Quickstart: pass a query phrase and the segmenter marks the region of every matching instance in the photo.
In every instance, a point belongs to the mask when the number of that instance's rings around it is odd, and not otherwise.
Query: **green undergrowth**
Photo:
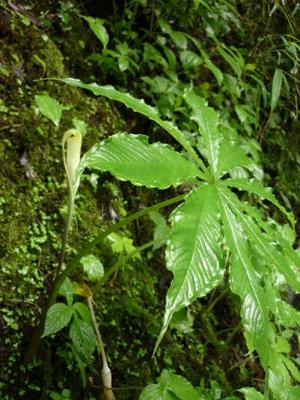
[[[47,79],[72,76],[85,81],[116,85],[146,99],[150,103],[157,106],[163,115],[181,123],[186,136],[194,144],[182,105],[182,92],[192,79],[198,85],[200,93],[221,113],[222,120],[231,123],[223,126],[229,138],[238,139],[243,147],[247,142],[257,166],[257,174],[262,179],[261,160],[266,168],[265,177],[287,207],[299,212],[299,199],[295,187],[299,179],[298,141],[299,123],[292,122],[287,109],[273,116],[263,135],[262,152],[256,136],[258,123],[264,124],[269,116],[263,109],[257,121],[246,106],[268,91],[253,90],[248,78],[234,76],[230,66],[216,51],[217,45],[208,33],[211,26],[228,47],[247,37],[235,12],[229,13],[225,2],[221,2],[222,25],[215,17],[215,6],[212,1],[205,2],[210,6],[202,14],[203,31],[195,24],[196,14],[188,22],[184,14],[191,11],[184,2],[173,1],[175,8],[166,7],[163,2],[158,2],[157,11],[151,8],[142,9],[143,1],[131,2],[124,18],[121,12],[103,16],[110,37],[109,48],[114,51],[125,36],[129,39],[125,63],[118,54],[105,52],[80,15],[89,9],[75,1],[32,2],[28,8],[12,7],[4,0],[0,0],[0,93],[0,155],[2,163],[0,174],[0,250],[1,258],[0,281],[0,363],[3,367],[0,372],[0,400],[31,399],[96,399],[101,392],[100,363],[94,354],[93,364],[86,368],[87,384],[84,389],[67,333],[63,331],[54,337],[43,339],[39,354],[27,366],[22,359],[38,319],[57,265],[66,214],[67,188],[61,154],[61,141],[64,130],[79,126],[86,132],[83,139],[83,153],[99,141],[119,131],[148,134],[151,141],[174,142],[152,124],[119,106]],[[254,386],[261,391],[264,374],[255,354],[249,355],[243,336],[239,314],[240,301],[222,285],[175,316],[161,346],[153,358],[153,350],[161,325],[162,311],[172,274],[164,268],[163,248],[151,249],[141,255],[120,263],[120,253],[108,238],[94,252],[107,270],[119,262],[118,268],[103,287],[100,283],[92,284],[96,315],[106,347],[109,363],[112,367],[114,392],[118,400],[137,399],[146,384],[155,381],[163,369],[169,369],[189,380],[195,386],[202,386],[216,393],[214,400],[230,394],[241,387]],[[67,260],[90,238],[127,215],[147,206],[188,191],[189,183],[174,190],[150,191],[117,180],[107,173],[98,176],[90,173],[83,176],[80,189],[76,199],[75,216],[66,255]],[[181,30],[200,38],[210,51],[209,55],[217,67],[224,72],[224,83],[220,84],[202,60],[200,69],[196,58],[188,62],[189,50],[197,53],[197,47],[191,44],[185,49],[185,39],[175,41],[159,19],[169,21],[174,31]],[[153,239],[154,222],[145,216],[117,234],[130,246],[139,246]],[[35,100],[36,95],[49,95],[63,106],[62,116],[58,127],[42,115]],[[271,91],[272,77],[269,55],[265,68],[265,86]],[[87,282],[81,269],[76,269],[71,278],[80,285]],[[173,211],[170,207],[161,212],[166,217]],[[256,52],[249,60],[250,69]],[[267,209],[276,218],[273,208]],[[173,69],[174,56],[177,63]]]
[[[117,129],[122,129],[124,123],[114,109],[103,100],[93,99],[87,97],[79,98],[77,92],[71,89],[66,90],[42,78],[67,75],[72,64],[63,56],[52,30],[36,25],[34,18],[28,19],[11,9],[5,2],[1,2],[0,10],[5,30],[0,39],[1,52],[0,73],[0,89],[3,94],[0,101],[0,150],[2,166],[0,174],[1,252],[0,289],[1,365],[7,367],[2,369],[0,380],[1,399],[14,399],[28,396],[26,387],[40,391],[42,379],[39,373],[34,383],[30,377],[25,378],[23,390],[20,381],[16,386],[16,379],[20,371],[23,350],[38,315],[51,279],[60,249],[63,221],[65,213],[66,186],[61,158],[61,144],[62,132],[74,124],[74,118],[83,121],[88,127],[88,134],[84,146],[88,147],[96,141],[109,135]],[[91,236],[108,222],[103,221],[101,207],[90,182],[86,181],[78,202],[77,223],[73,230],[73,238],[68,249],[70,255],[86,238]],[[33,97],[38,94],[45,94],[55,97],[65,108],[59,129],[39,113]],[[80,47],[74,47],[74,58]]]

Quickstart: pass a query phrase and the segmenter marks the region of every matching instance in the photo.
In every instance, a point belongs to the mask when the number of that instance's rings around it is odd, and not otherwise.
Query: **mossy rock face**
[[[105,100],[92,98],[60,83],[41,78],[70,76],[69,69],[73,69],[73,64],[60,52],[57,27],[45,28],[39,21],[40,15],[35,9],[17,11],[1,0],[0,3],[2,28],[0,38],[1,59],[0,64],[0,90],[3,94],[0,101],[0,154],[2,165],[0,173],[0,213],[1,217],[0,242],[1,265],[0,274],[0,315],[1,343],[5,343],[5,350],[1,347],[0,363],[7,366],[4,383],[0,385],[0,397],[11,394],[11,398],[22,398],[19,385],[14,385],[13,376],[21,359],[22,343],[30,339],[22,334],[30,335],[57,263],[64,222],[67,193],[62,157],[61,140],[64,131],[72,127],[75,118],[85,122],[87,130],[83,146],[83,152],[96,142],[118,130],[122,130],[124,124],[119,115]],[[74,225],[68,253],[74,252],[87,238],[93,236],[103,225],[101,211],[91,183],[83,182],[83,189],[78,198],[77,225]],[[54,98],[60,103],[67,106],[63,114],[59,128],[40,114],[34,98],[38,94],[46,94]],[[81,48],[77,46],[71,50],[81,58]],[[24,386],[28,385],[30,381],[24,381]]]

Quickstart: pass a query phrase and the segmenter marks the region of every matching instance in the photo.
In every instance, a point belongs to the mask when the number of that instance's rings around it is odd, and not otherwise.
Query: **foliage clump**
[[[75,207],[74,220],[66,250],[66,267],[89,238],[95,238],[135,212],[178,195],[186,200],[172,213],[175,206],[170,204],[160,213],[154,212],[111,234],[94,248],[89,260],[99,260],[93,272],[81,260],[71,274],[72,297],[77,308],[71,318],[87,322],[84,293],[87,282],[91,288],[97,321],[107,348],[108,363],[112,366],[114,393],[118,399],[154,399],[167,394],[185,400],[200,396],[206,399],[230,398],[261,399],[267,397],[296,399],[299,394],[293,384],[298,382],[299,313],[287,303],[297,304],[299,263],[298,240],[288,222],[294,223],[293,218],[261,184],[272,186],[277,196],[289,211],[293,209],[297,220],[299,216],[299,200],[295,186],[299,180],[297,132],[298,105],[299,29],[296,23],[300,7],[295,3],[203,1],[115,1],[108,5],[72,1],[30,2],[26,6],[0,0],[0,89],[4,94],[0,100],[0,154],[4,165],[0,174],[1,251],[0,291],[1,363],[7,367],[0,375],[0,395],[5,400],[19,398],[94,399],[102,389],[97,356],[79,357],[73,334],[65,328],[53,338],[44,338],[38,355],[28,364],[24,363],[24,354],[43,309],[57,269],[64,220],[67,214],[65,181],[61,158],[62,132],[73,127],[83,134],[83,154],[92,147],[96,152],[111,151],[111,158],[100,166],[101,174],[96,174],[98,160],[93,160],[83,176]],[[197,204],[204,205],[210,219],[209,232],[199,223],[199,236],[206,245],[197,255],[208,262],[205,277],[211,284],[184,297],[176,285],[184,269],[174,255],[181,244],[180,232],[195,228],[192,223],[175,224]],[[139,116],[131,110],[46,78],[64,78],[69,76],[88,82],[116,85],[117,101],[128,91],[153,106]],[[145,174],[140,181],[142,168],[136,167],[130,180],[130,161],[151,149],[153,160],[159,152],[172,168],[168,172],[163,163],[151,164],[157,175]],[[161,311],[169,284],[167,310],[163,327],[164,338],[153,359],[152,354],[161,326]],[[123,155],[133,143],[137,148],[123,164],[112,166],[117,148]],[[167,264],[170,271],[166,270],[163,250],[171,229],[166,219],[171,214],[173,248],[168,241]],[[59,109],[59,119],[43,109],[45,99]],[[61,290],[57,301],[66,310],[70,295]],[[188,281],[193,287],[197,264],[190,265],[193,277]],[[131,185],[127,179],[133,183],[161,189],[149,190]],[[209,124],[196,111],[200,103]],[[219,113],[217,125],[214,110],[208,111],[206,101]],[[248,285],[241,286],[241,265]],[[192,98],[191,81],[198,97]],[[171,156],[171,151],[177,151],[176,163]],[[164,180],[159,180],[160,171],[165,172]],[[213,259],[219,266],[211,269]],[[82,88],[96,90],[78,83]]]

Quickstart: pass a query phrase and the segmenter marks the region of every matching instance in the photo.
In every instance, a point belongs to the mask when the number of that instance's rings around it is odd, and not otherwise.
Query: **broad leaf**
[[[271,189],[265,187],[259,182],[254,180],[236,179],[228,179],[224,181],[225,185],[236,188],[240,190],[244,190],[254,194],[258,196],[263,199],[267,200],[277,207],[287,218],[290,222],[294,229],[295,223],[293,214],[289,212],[281,205],[273,194]]]
[[[49,119],[54,123],[56,127],[58,127],[60,122],[61,117],[64,107],[58,103],[55,99],[47,95],[35,95],[35,100],[42,115]]]
[[[156,345],[156,349],[166,331],[174,312],[179,310],[188,305],[197,298],[204,296],[221,281],[223,275],[223,271],[220,260],[220,247],[219,243],[221,232],[218,218],[217,199],[217,195],[215,189],[211,186],[205,185],[198,188],[189,194],[184,203],[178,207],[172,215],[172,229],[170,238],[167,243],[166,257],[167,267],[175,275],[167,294],[165,314],[162,328]]]
[[[45,337],[55,333],[61,330],[68,325],[73,315],[73,308],[63,303],[57,303],[50,307],[47,313],[45,326],[44,331],[42,337]]]
[[[160,143],[148,144],[148,136],[121,133],[112,136],[106,140],[94,146],[87,152],[82,161],[82,166],[110,172],[118,178],[122,180],[128,180],[137,185],[143,185],[147,187],[156,187],[160,189],[164,189],[172,185],[176,186],[191,177],[196,177],[199,173],[198,168],[192,163],[187,160],[168,145]]]
[[[104,20],[103,20],[99,18],[96,18],[84,16],[83,17],[88,23],[90,28],[103,45],[104,49],[106,48],[109,40],[109,37],[105,27],[104,26]]]
[[[101,279],[103,277],[104,273],[104,268],[101,262],[98,258],[93,255],[88,255],[81,258],[80,262],[83,267],[83,269],[86,273],[90,281],[97,281]]]
[[[73,343],[75,348],[80,355],[84,359],[89,359],[96,347],[96,337],[92,327],[84,321],[75,317],[70,328],[70,337]]]
[[[212,170],[213,175],[216,176],[219,156],[219,145],[222,137],[218,129],[219,122],[219,118],[218,113],[211,108],[206,105],[206,100],[197,95],[192,89],[186,89],[184,95],[187,102],[193,111],[191,118],[198,124],[199,130],[204,142],[205,150],[204,156],[208,159],[209,164]]]
[[[255,349],[258,351],[263,365],[266,371],[269,360],[269,345],[268,338],[270,329],[268,308],[261,282],[260,277],[253,267],[247,244],[247,239],[237,218],[232,211],[232,204],[231,200],[224,191],[219,189],[220,209],[224,227],[225,240],[231,252],[230,281],[230,285],[233,292],[240,296],[242,303],[242,317],[243,323],[246,333],[251,340]]]
[[[200,396],[196,389],[186,379],[167,370],[163,370],[160,378],[158,384],[151,384],[145,387],[138,400],[199,400]]]
[[[100,86],[95,83],[89,84],[84,84],[79,80],[71,78],[62,79],[62,81],[70,85],[80,88],[90,90],[94,95],[107,97],[109,99],[121,102],[134,111],[139,113],[154,121],[164,129],[177,140],[199,166],[204,170],[205,166],[202,161],[182,133],[172,122],[163,120],[160,117],[157,109],[150,106],[145,103],[144,100],[138,99],[127,93],[119,91],[110,85]]]
[[[224,139],[220,146],[219,151],[219,160],[217,168],[217,173],[218,177],[220,177],[232,169],[238,167],[246,167],[251,164],[251,160],[247,156],[244,151],[242,147],[236,144],[230,142]]]

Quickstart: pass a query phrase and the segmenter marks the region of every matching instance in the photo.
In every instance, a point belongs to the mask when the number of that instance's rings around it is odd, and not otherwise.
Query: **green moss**
[[[39,79],[49,77],[61,77],[69,75],[70,59],[62,54],[59,43],[52,30],[48,30],[46,36],[43,29],[33,23],[26,25],[20,16],[0,0],[0,6],[4,7],[7,34],[0,37],[1,56],[0,67],[1,74],[0,89],[4,94],[0,104],[0,153],[2,164],[0,175],[0,211],[1,219],[0,242],[1,267],[0,272],[0,315],[1,343],[6,343],[6,349],[0,353],[0,365],[8,365],[9,359],[13,366],[6,369],[8,377],[0,386],[0,397],[9,399],[29,397],[28,390],[35,394],[39,389],[30,389],[29,385],[42,380],[40,367],[36,369],[32,379],[27,370],[27,377],[24,381],[24,391],[21,384],[15,385],[14,374],[19,375],[18,366],[21,362],[22,347],[32,335],[32,328],[39,313],[57,264],[64,224],[64,214],[60,212],[65,207],[67,191],[61,153],[61,139],[64,131],[72,127],[74,117],[87,123],[87,133],[84,139],[83,152],[94,143],[120,129],[124,124],[111,105],[101,99],[91,98],[57,82]],[[94,235],[102,226],[101,210],[91,184],[83,182],[83,186],[79,193],[77,205],[77,225],[73,226],[68,252],[74,252],[76,248],[88,238]],[[42,93],[47,93],[69,109],[64,111],[59,129],[39,114],[33,96]],[[73,48],[74,57],[80,57],[81,49],[79,45]]]

